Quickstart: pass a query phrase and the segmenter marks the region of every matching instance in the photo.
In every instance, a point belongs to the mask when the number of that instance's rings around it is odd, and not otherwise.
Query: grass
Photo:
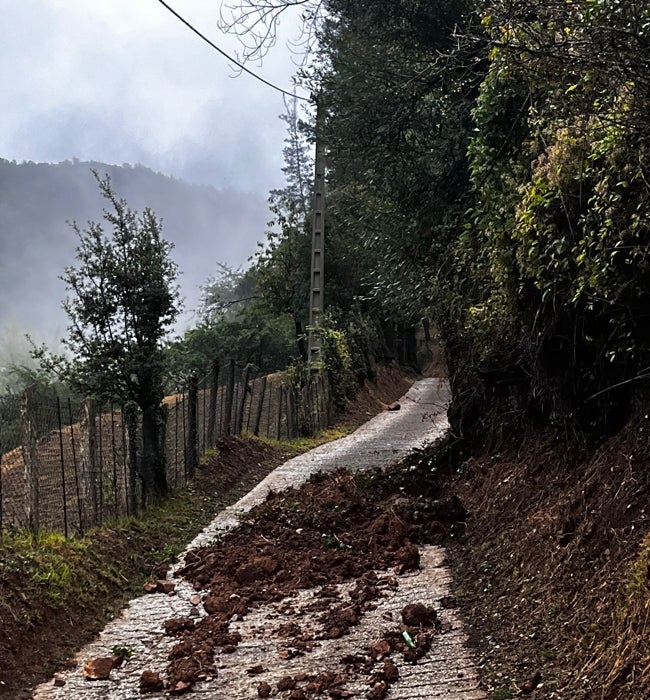
[[[348,435],[353,432],[354,428],[345,426],[346,427],[335,427],[326,429],[311,437],[301,437],[290,440],[278,440],[270,438],[256,438],[270,445],[277,449],[297,455],[319,446],[339,439]]]
[[[3,534],[0,556],[4,578],[13,573],[27,579],[45,590],[49,603],[54,606],[63,606],[74,590],[73,573],[76,566],[83,562],[88,542],[66,538],[62,535],[43,531],[32,532],[24,530],[19,530],[12,533]]]
[[[642,692],[650,687],[650,638],[648,634],[650,623],[650,533],[646,533],[640,544],[636,557],[629,567],[621,587],[621,595],[616,605],[612,606],[614,610],[611,621],[611,628],[603,630],[604,636],[600,643],[600,648],[590,663],[605,666],[609,671],[605,684],[608,693],[607,697],[622,697],[632,690]]]

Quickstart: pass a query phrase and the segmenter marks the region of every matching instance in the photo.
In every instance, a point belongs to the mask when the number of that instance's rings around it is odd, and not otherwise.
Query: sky
[[[120,165],[137,163],[188,182],[253,194],[258,199],[250,234],[238,239],[239,253],[224,261],[234,266],[245,266],[259,239],[263,239],[269,212],[258,204],[266,200],[270,190],[284,185],[282,153],[286,125],[278,118],[285,110],[282,95],[244,73],[239,74],[228,61],[189,30],[157,0],[0,0],[0,159],[54,163],[75,159]],[[299,9],[282,17],[278,42],[262,63],[247,66],[271,82],[291,91],[297,59],[287,44],[299,38]],[[234,54],[242,48],[237,39],[218,30],[221,0],[168,0],[169,5],[227,53]],[[49,293],[62,270],[51,268],[43,272],[43,315],[58,324],[59,299],[64,292]],[[192,300],[218,252],[182,273],[183,295]],[[11,336],[29,320],[19,309],[9,323],[0,318],[0,330],[11,327]],[[22,292],[14,289],[2,292],[17,300]],[[40,329],[29,326],[28,331],[38,333]]]
[[[244,73],[238,76],[226,60],[191,32],[157,0],[0,0],[0,157],[19,161],[56,162],[74,158],[120,164],[138,162],[155,170],[193,182],[266,195],[269,190],[282,185],[282,151],[285,129],[278,117],[284,110],[282,96]],[[233,53],[239,49],[236,37],[222,34],[217,27],[221,3],[217,0],[169,0],[170,6],[227,52]],[[260,66],[249,67],[280,87],[291,89],[291,77],[295,72],[295,58],[285,43],[297,36],[298,16],[283,18],[280,41]]]

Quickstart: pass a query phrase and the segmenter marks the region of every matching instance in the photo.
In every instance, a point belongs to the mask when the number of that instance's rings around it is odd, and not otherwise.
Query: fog
[[[228,62],[191,32],[155,0],[136,2],[129,0],[60,0],[55,3],[45,0],[0,0],[0,105],[0,157],[16,161],[57,162],[75,157],[116,164],[139,162],[158,171],[194,182],[262,194],[281,184],[283,125],[277,117],[283,110],[282,96],[244,73],[236,77]],[[285,43],[297,34],[299,10],[285,16],[281,25],[279,42],[261,66],[251,66],[260,76],[289,89],[296,63]],[[233,53],[240,47],[235,37],[221,34],[217,27],[220,4],[217,0],[173,0],[172,6],[226,51]]]
[[[0,0],[0,105],[0,286],[0,339],[27,331],[49,341],[64,334],[66,320],[59,306],[65,292],[58,276],[74,260],[75,236],[65,220],[100,220],[103,206],[87,162],[130,165],[113,171],[116,188],[135,210],[150,205],[163,220],[163,235],[175,243],[174,257],[182,272],[180,282],[187,309],[177,329],[191,322],[190,310],[198,304],[198,287],[215,271],[216,261],[243,266],[263,236],[269,216],[265,201],[269,191],[283,185],[282,150],[285,131],[279,116],[284,110],[282,96],[243,73],[237,77],[229,63],[181,24],[160,3],[125,0],[20,0]],[[297,37],[299,9],[283,18],[277,47],[254,70],[271,82],[290,89],[296,65],[286,42]],[[239,48],[236,38],[222,35],[217,28],[220,3],[215,0],[172,0],[171,5],[222,48],[232,54]],[[29,165],[67,161],[62,167]],[[187,183],[205,186],[192,189]],[[162,174],[155,177],[147,168]]]
[[[146,207],[151,207],[162,220],[163,236],[175,245],[171,255],[181,270],[179,281],[186,310],[178,324],[179,331],[192,322],[191,312],[199,303],[199,288],[216,270],[217,261],[237,267],[244,264],[255,249],[257,241],[264,234],[268,211],[265,199],[260,195],[193,185],[154,172],[141,166],[131,167],[108,166],[100,163],[69,162],[58,165],[19,163],[0,160],[0,329],[8,324],[22,328],[37,336],[59,336],[64,332],[67,320],[60,306],[65,294],[64,284],[59,278],[66,266],[75,264],[76,234],[68,222],[75,220],[82,229],[90,219],[101,223],[105,202],[100,195],[90,168],[110,175],[115,192],[126,199],[131,208],[140,211]]]

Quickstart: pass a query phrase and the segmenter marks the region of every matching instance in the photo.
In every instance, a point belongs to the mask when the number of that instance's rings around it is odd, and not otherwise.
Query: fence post
[[[89,516],[87,508],[87,502],[90,496],[93,502],[93,512],[96,516],[95,480],[96,428],[95,423],[94,404],[92,399],[87,398],[82,402],[80,424],[80,459],[81,467],[80,490],[80,510],[83,514],[83,522],[80,529],[83,533],[89,523]]]
[[[280,441],[281,439],[282,412],[283,394],[283,385],[280,383],[277,389],[277,424],[276,428],[277,436],[277,440]]]
[[[137,491],[138,459],[138,438],[137,434],[138,428],[137,411],[134,403],[128,403],[123,406],[123,410],[126,423],[126,430],[128,457],[128,473],[127,496],[128,508],[131,515],[136,515],[139,509],[139,501]]]
[[[329,378],[329,374],[325,371],[323,374],[323,379],[325,396],[326,404],[326,411],[328,423],[328,426],[333,422],[335,413],[333,404],[332,400],[331,387]]]
[[[291,440],[295,437],[294,428],[294,418],[293,395],[293,386],[289,385],[286,389],[286,403],[287,425],[287,439]]]
[[[318,375],[318,420],[321,430],[325,430],[327,427],[327,405],[325,402],[325,380],[321,371]]]
[[[313,386],[312,401],[312,409],[314,412],[314,419],[315,433],[319,433],[322,428],[321,422],[320,399],[320,373],[312,376],[313,381],[312,388]]]
[[[126,428],[126,417],[123,403],[120,405],[120,415],[122,447],[122,462],[123,472],[124,496],[125,511],[127,516],[130,514],[129,507],[129,494],[128,485],[129,481],[128,470],[128,458]]]
[[[68,420],[70,428],[70,438],[72,453],[72,457],[74,472],[75,486],[75,490],[77,502],[78,530],[83,537],[84,531],[82,513],[81,492],[80,488],[79,473],[75,441],[74,423],[71,400],[69,396],[67,400],[68,414]]]
[[[186,478],[192,477],[198,464],[198,381],[197,377],[194,373],[189,379],[188,394],[188,431],[185,460],[186,468]]]
[[[245,409],[246,398],[248,391],[248,383],[250,374],[252,369],[250,364],[247,364],[244,369],[242,374],[241,385],[242,388],[241,393],[241,398],[238,406],[235,430],[235,434],[241,435],[243,428],[244,409]]]
[[[253,402],[255,390],[255,384],[256,382],[254,378],[250,384],[249,389],[250,389],[249,393],[250,395],[248,401],[248,408],[246,420],[246,431],[250,434],[250,429],[251,419],[253,407]]]
[[[59,449],[61,472],[62,494],[63,517],[64,523],[64,534],[67,539],[68,536],[68,514],[67,510],[68,506],[67,499],[67,491],[65,467],[65,460],[63,438],[62,419],[60,398],[58,395],[56,399],[58,428],[59,438]]]
[[[98,457],[96,464],[98,471],[98,479],[95,483],[97,487],[95,504],[98,516],[96,520],[98,524],[103,522],[104,516],[104,452],[103,448],[104,440],[104,416],[102,411],[97,415],[98,421],[98,429],[96,435],[97,439]]]
[[[224,434],[229,435],[231,434],[231,429],[232,413],[235,384],[235,362],[232,358],[229,362],[229,372],[228,381],[226,389],[226,395],[224,415],[222,418],[225,422],[225,427]]]
[[[299,394],[300,418],[301,418],[300,427],[301,436],[311,436],[311,422],[310,424],[311,417],[309,411],[309,381],[308,379],[300,389]]]
[[[34,386],[29,386],[23,393],[21,404],[21,431],[22,447],[25,470],[26,502],[26,517],[28,527],[34,531],[38,529],[40,523],[39,512],[39,505],[38,460],[36,452],[36,437],[31,415],[35,391]]]
[[[304,387],[302,389],[302,400],[304,419],[304,425],[305,435],[312,436],[314,432],[313,429],[313,416],[311,410],[311,381],[309,377],[305,383]]]
[[[257,409],[254,428],[254,435],[259,436],[260,425],[261,421],[262,414],[267,382],[267,377],[266,375],[261,378],[261,382],[260,397]]]

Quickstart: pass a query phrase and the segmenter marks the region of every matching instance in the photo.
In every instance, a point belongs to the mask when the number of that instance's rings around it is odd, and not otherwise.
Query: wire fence
[[[139,464],[142,449],[141,417],[134,407],[63,398],[29,387],[22,395],[0,397],[0,529],[24,527],[62,532],[67,536],[83,535],[89,528],[107,520],[135,514],[141,504],[142,492]],[[317,433],[331,423],[333,413],[328,382],[324,374],[315,374],[307,378],[301,387],[294,386],[285,372],[256,377],[250,365],[242,366],[231,360],[223,363],[215,362],[204,376],[191,379],[183,392],[164,398],[165,434],[164,447],[167,482],[172,489],[184,486],[197,468],[201,456],[217,446],[219,440],[227,435],[249,434],[269,439],[288,440]]]

